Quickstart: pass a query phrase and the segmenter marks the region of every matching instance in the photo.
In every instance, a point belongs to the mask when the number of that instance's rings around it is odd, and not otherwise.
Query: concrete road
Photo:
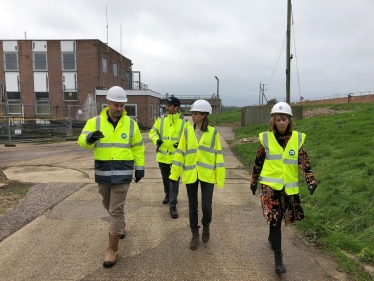
[[[127,230],[127,237],[120,242],[118,263],[112,268],[106,270],[102,265],[107,243],[109,218],[101,203],[93,177],[93,152],[83,150],[74,142],[41,145],[19,144],[15,147],[0,147],[1,167],[8,178],[34,184],[25,198],[15,207],[0,216],[0,280],[188,280],[348,280],[347,276],[338,270],[334,260],[307,246],[296,234],[292,227],[283,227],[283,247],[284,261],[287,273],[277,276],[274,272],[274,257],[267,240],[268,226],[261,213],[259,195],[253,196],[249,189],[249,173],[231,152],[225,140],[233,139],[231,128],[219,127],[227,172],[225,188],[214,190],[213,205],[213,217],[210,240],[206,243],[201,242],[199,248],[193,251],[188,248],[191,236],[188,220],[188,206],[185,186],[181,184],[178,207],[179,219],[170,219],[168,206],[162,204],[163,194],[162,180],[155,158],[155,148],[148,140],[147,134],[143,134],[146,145],[146,176],[138,183],[131,183],[125,207]]]

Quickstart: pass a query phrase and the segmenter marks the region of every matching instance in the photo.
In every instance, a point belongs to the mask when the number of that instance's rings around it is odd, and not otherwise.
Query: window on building
[[[125,80],[126,76],[126,72],[125,68],[122,68],[122,78],[121,76],[122,80]]]
[[[126,85],[127,87],[125,88],[130,89],[132,89],[131,84],[132,83],[130,78],[131,76],[131,69],[126,69]]]
[[[118,68],[117,64],[113,64],[113,75],[114,77],[118,77]]]
[[[78,92],[64,92],[63,95],[64,93],[63,99],[64,97],[64,101],[76,101],[78,100],[77,93]]]
[[[20,92],[7,92],[7,99],[8,101],[13,100],[21,100],[21,97]]]
[[[50,114],[50,106],[49,93],[45,92],[37,92],[35,93],[36,107],[36,115],[40,115],[49,116]]]
[[[102,58],[102,72],[104,73],[108,73],[107,62],[108,61],[104,58]]]
[[[9,114],[20,115],[22,116],[22,105],[21,96],[20,92],[7,92],[6,95],[9,107]]]
[[[46,71],[48,70],[47,63],[47,53],[33,53],[34,71]]]
[[[62,53],[62,70],[65,71],[75,71],[76,69],[76,54],[74,53]]]
[[[126,112],[127,110],[127,115],[132,118],[137,118],[137,104],[127,104],[126,102],[125,107]]]
[[[150,104],[150,119],[153,120],[154,118],[154,105],[152,104]]]
[[[18,53],[4,53],[4,70],[7,71],[18,71]]]

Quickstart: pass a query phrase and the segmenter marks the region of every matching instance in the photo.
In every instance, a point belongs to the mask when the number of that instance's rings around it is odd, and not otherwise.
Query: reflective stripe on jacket
[[[162,144],[159,148],[156,157],[156,161],[162,163],[171,164],[173,160],[175,153],[176,149],[173,145],[179,142],[184,128],[189,128],[190,124],[186,117],[185,117],[179,112],[175,114],[169,114],[161,115],[156,121],[149,133],[149,137],[153,144],[157,146],[157,140],[160,139],[164,142]]]
[[[298,179],[298,152],[305,140],[306,135],[304,133],[293,131],[291,136],[284,150],[279,144],[276,139],[273,132],[264,132],[259,134],[260,143],[264,146],[266,152],[266,156],[264,164],[259,177],[261,184],[267,185],[276,190],[282,190],[284,186],[287,195],[299,194]]]
[[[126,115],[126,111],[124,111],[115,129],[112,124],[108,121],[108,106],[99,115],[88,120],[78,140],[78,144],[85,149],[90,149],[94,148],[95,170],[95,181],[98,183],[120,183],[131,182],[135,165],[135,177],[144,177],[144,153],[145,149],[141,134],[137,123]],[[88,141],[94,131],[101,131],[105,137],[92,144]]]
[[[218,132],[214,127],[208,125],[208,131],[203,133],[199,143],[198,142],[193,125],[188,128],[184,129],[177,151],[175,155],[171,171],[170,179],[174,180],[178,180],[179,176],[182,175],[182,182],[185,184],[195,183],[198,179],[205,182],[212,183],[216,183],[219,188],[224,186],[224,182],[226,173],[224,165],[224,160]]]

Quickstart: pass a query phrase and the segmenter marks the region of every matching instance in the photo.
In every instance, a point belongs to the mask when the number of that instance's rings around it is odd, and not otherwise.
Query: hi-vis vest
[[[115,129],[110,122],[109,124],[107,112],[109,107],[105,107],[99,115],[88,120],[78,140],[78,144],[85,149],[90,149],[94,148],[95,170],[95,182],[100,183],[120,183],[131,182],[135,165],[135,177],[144,177],[144,153],[145,149],[141,134],[137,123],[126,115],[126,111],[124,111]],[[101,131],[105,137],[98,140],[93,144],[88,143],[87,140],[91,136],[94,131]]]
[[[195,183],[198,179],[205,182],[212,183],[216,183],[218,188],[223,187],[226,173],[224,165],[224,161],[218,131],[213,127],[208,125],[208,131],[203,133],[199,143],[198,143],[193,126],[189,126],[188,128],[184,129],[183,134],[179,142],[179,145],[175,155],[171,171],[170,179],[174,180],[178,180],[179,176],[182,175],[182,182],[185,184],[190,184]]]
[[[291,136],[284,150],[278,143],[273,133],[274,132],[264,132],[259,134],[260,143],[264,146],[266,153],[266,158],[260,174],[260,183],[267,185],[276,190],[282,190],[284,186],[287,195],[299,194],[298,179],[298,152],[305,140],[306,135],[304,133],[293,131]]]
[[[156,157],[156,161],[162,163],[171,164],[173,160],[175,154],[176,148],[174,148],[173,144],[178,143],[180,139],[184,128],[190,127],[190,124],[186,117],[185,117],[179,113],[173,114],[169,114],[161,115],[156,121],[149,133],[149,137],[153,144],[157,146],[157,140],[160,139],[164,142],[159,148]]]

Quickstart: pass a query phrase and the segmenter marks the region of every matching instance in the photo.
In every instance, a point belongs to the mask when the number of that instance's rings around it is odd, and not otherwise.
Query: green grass
[[[222,125],[236,122],[240,122],[241,118],[241,109],[234,109],[236,110],[227,111],[223,112],[218,115],[218,125]],[[214,114],[210,115],[208,115],[209,122],[213,125],[217,125],[216,122],[216,115]]]
[[[303,132],[307,135],[305,145],[318,185],[317,189],[313,196],[308,193],[305,180],[300,175],[300,195],[306,219],[295,224],[309,241],[334,254],[341,265],[356,280],[369,280],[367,275],[351,261],[342,254],[341,250],[354,255],[364,262],[374,265],[374,103],[369,103],[355,104],[345,104],[310,106],[304,108],[326,107],[343,112],[334,115],[314,117],[308,119],[296,120],[295,130]],[[245,166],[251,169],[253,165],[259,143],[234,144],[233,150]],[[268,124],[233,129],[236,139],[252,137],[268,129]],[[232,120],[237,117],[234,112],[229,114],[225,112],[219,116],[220,120]],[[239,118],[234,121],[240,121],[240,111]]]

